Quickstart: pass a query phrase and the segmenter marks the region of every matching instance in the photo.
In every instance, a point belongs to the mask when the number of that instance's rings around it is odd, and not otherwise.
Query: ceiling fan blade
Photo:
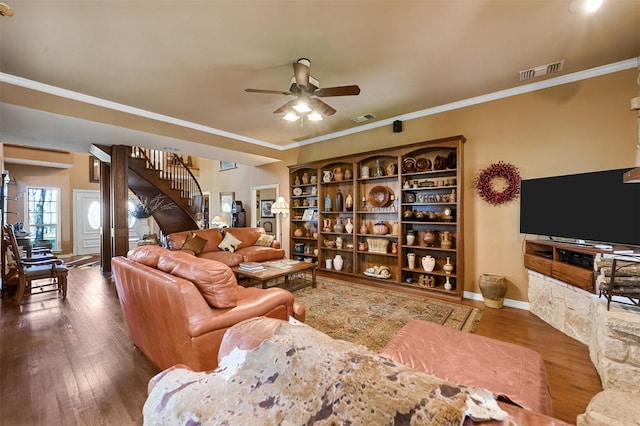
[[[292,108],[292,106],[296,104],[297,102],[297,100],[291,100],[274,111],[275,115],[276,114],[282,113]]]
[[[315,96],[322,97],[339,96],[343,96],[358,95],[360,92],[360,88],[356,85],[351,85],[347,86],[341,86],[337,87],[321,88],[317,90],[312,94]]]
[[[309,85],[310,61],[305,58],[300,58],[297,62],[293,63],[294,74],[297,86],[303,88],[307,88]]]
[[[309,101],[311,105],[312,109],[313,109],[317,111],[326,116],[330,116],[336,113],[336,110],[324,102],[318,99],[314,98],[310,98]]]
[[[245,92],[254,93],[273,94],[292,95],[290,94],[292,93],[288,92],[273,90],[252,89],[245,89]]]

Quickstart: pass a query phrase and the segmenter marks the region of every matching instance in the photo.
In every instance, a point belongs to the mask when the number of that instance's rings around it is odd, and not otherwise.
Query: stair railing
[[[132,147],[131,152],[131,158],[145,159],[145,167],[149,169],[160,171],[160,177],[170,181],[172,188],[180,190],[183,198],[187,199],[190,206],[199,205],[199,211],[196,212],[197,220],[202,217],[204,210],[203,197],[202,190],[197,180],[180,156],[163,151],[145,148],[136,147]]]

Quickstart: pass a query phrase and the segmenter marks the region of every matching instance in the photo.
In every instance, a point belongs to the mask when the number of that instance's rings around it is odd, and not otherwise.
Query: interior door
[[[85,190],[74,190],[74,218],[73,222],[74,226],[74,246],[73,251],[75,255],[100,254],[100,233],[101,229],[100,216],[100,195],[99,191]]]

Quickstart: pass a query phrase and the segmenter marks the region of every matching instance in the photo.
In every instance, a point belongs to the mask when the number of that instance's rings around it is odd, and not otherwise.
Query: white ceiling
[[[94,0],[58,1],[4,0],[14,11],[14,17],[0,17],[0,140],[8,143],[86,151],[90,143],[133,144],[157,148],[178,147],[186,154],[256,165],[275,160],[280,150],[341,132],[364,128],[350,119],[371,112],[381,124],[436,107],[624,61],[624,67],[636,66],[640,50],[640,0],[606,0],[598,13],[586,16],[569,14],[569,0],[533,0],[315,1],[110,1]],[[294,61],[301,57],[311,58],[311,74],[325,87],[358,84],[362,90],[359,96],[322,98],[338,112],[319,123],[288,123],[272,112],[292,98],[286,96],[245,93],[245,87],[287,91]],[[564,59],[564,71],[528,81],[519,81],[519,71]]]

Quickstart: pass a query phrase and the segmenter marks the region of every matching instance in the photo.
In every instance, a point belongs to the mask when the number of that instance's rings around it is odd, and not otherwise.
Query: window
[[[30,233],[29,238],[34,244],[40,241],[46,241],[50,243],[53,250],[60,250],[60,231],[59,227],[60,217],[60,188],[34,187],[27,187],[26,208],[26,218],[25,229]]]

